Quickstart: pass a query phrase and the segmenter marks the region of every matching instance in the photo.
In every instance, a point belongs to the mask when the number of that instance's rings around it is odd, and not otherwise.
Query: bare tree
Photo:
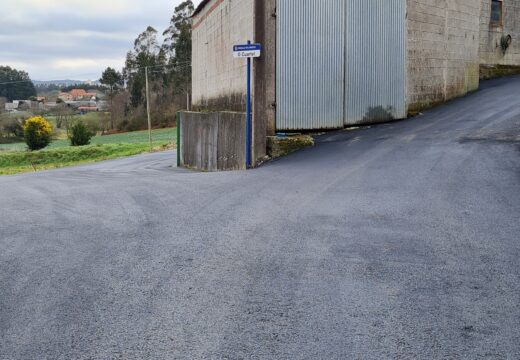
[[[0,113],[6,112],[5,111],[5,106],[7,102],[7,98],[5,97],[0,97]]]
[[[64,128],[68,130],[74,116],[74,112],[66,103],[62,102],[58,104],[57,105],[54,110],[56,114],[56,127],[59,128]]]
[[[116,92],[119,87],[123,85],[123,77],[121,73],[110,67],[108,67],[103,73],[100,82],[105,85],[109,86],[110,92],[109,91],[110,107],[112,108],[113,99]],[[113,131],[114,127],[114,118],[112,113],[110,119],[111,128]]]

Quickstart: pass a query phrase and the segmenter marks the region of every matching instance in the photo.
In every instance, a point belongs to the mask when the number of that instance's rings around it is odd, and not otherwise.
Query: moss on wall
[[[485,80],[500,77],[514,75],[520,75],[520,65],[480,65],[480,79]]]
[[[281,157],[286,156],[292,153],[305,148],[314,146],[314,140],[311,136],[305,135],[299,135],[295,136],[283,137],[271,136],[267,137],[267,147],[268,155],[273,159]]]
[[[246,96],[241,93],[231,93],[233,94],[224,95],[208,99],[204,98],[192,106],[192,111],[203,112],[227,111],[240,112],[246,112]]]

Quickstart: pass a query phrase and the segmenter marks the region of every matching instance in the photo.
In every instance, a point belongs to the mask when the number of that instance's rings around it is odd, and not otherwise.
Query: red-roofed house
[[[89,93],[87,92],[83,89],[74,89],[67,93],[61,93],[59,94],[59,98],[65,101],[73,101],[84,100],[88,100],[94,97],[98,97],[96,93]]]

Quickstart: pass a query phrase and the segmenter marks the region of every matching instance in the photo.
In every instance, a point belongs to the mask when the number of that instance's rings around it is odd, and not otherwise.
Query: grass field
[[[118,144],[131,143],[148,143],[148,131],[135,131],[137,132],[132,132],[101,136],[96,136],[92,138],[91,143],[93,145]],[[168,128],[166,129],[152,130],[152,137],[155,145],[176,144],[176,129],[172,128]],[[0,144],[0,153],[7,151],[23,151],[27,149],[26,144],[22,142],[17,142],[19,143]],[[68,139],[60,139],[52,142],[44,151],[60,148],[67,147],[70,145]]]
[[[0,144],[0,175],[11,174],[57,168],[135,155],[150,151],[147,130],[103,136],[92,137],[91,145],[82,147],[70,147],[68,140],[63,139],[54,141],[49,147],[40,151],[28,152],[25,143]],[[170,128],[156,130],[152,132],[154,151],[172,148],[176,143],[176,129]]]

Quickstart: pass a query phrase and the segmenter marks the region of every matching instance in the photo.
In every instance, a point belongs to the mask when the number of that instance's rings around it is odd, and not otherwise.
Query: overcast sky
[[[110,66],[122,69],[127,51],[133,48],[133,41],[149,24],[161,33],[167,27],[174,8],[182,0],[5,0],[1,0],[0,21],[0,65],[6,65],[19,69],[28,71],[33,80],[72,79],[77,80],[98,79],[103,69]],[[195,5],[200,2],[196,0]]]

